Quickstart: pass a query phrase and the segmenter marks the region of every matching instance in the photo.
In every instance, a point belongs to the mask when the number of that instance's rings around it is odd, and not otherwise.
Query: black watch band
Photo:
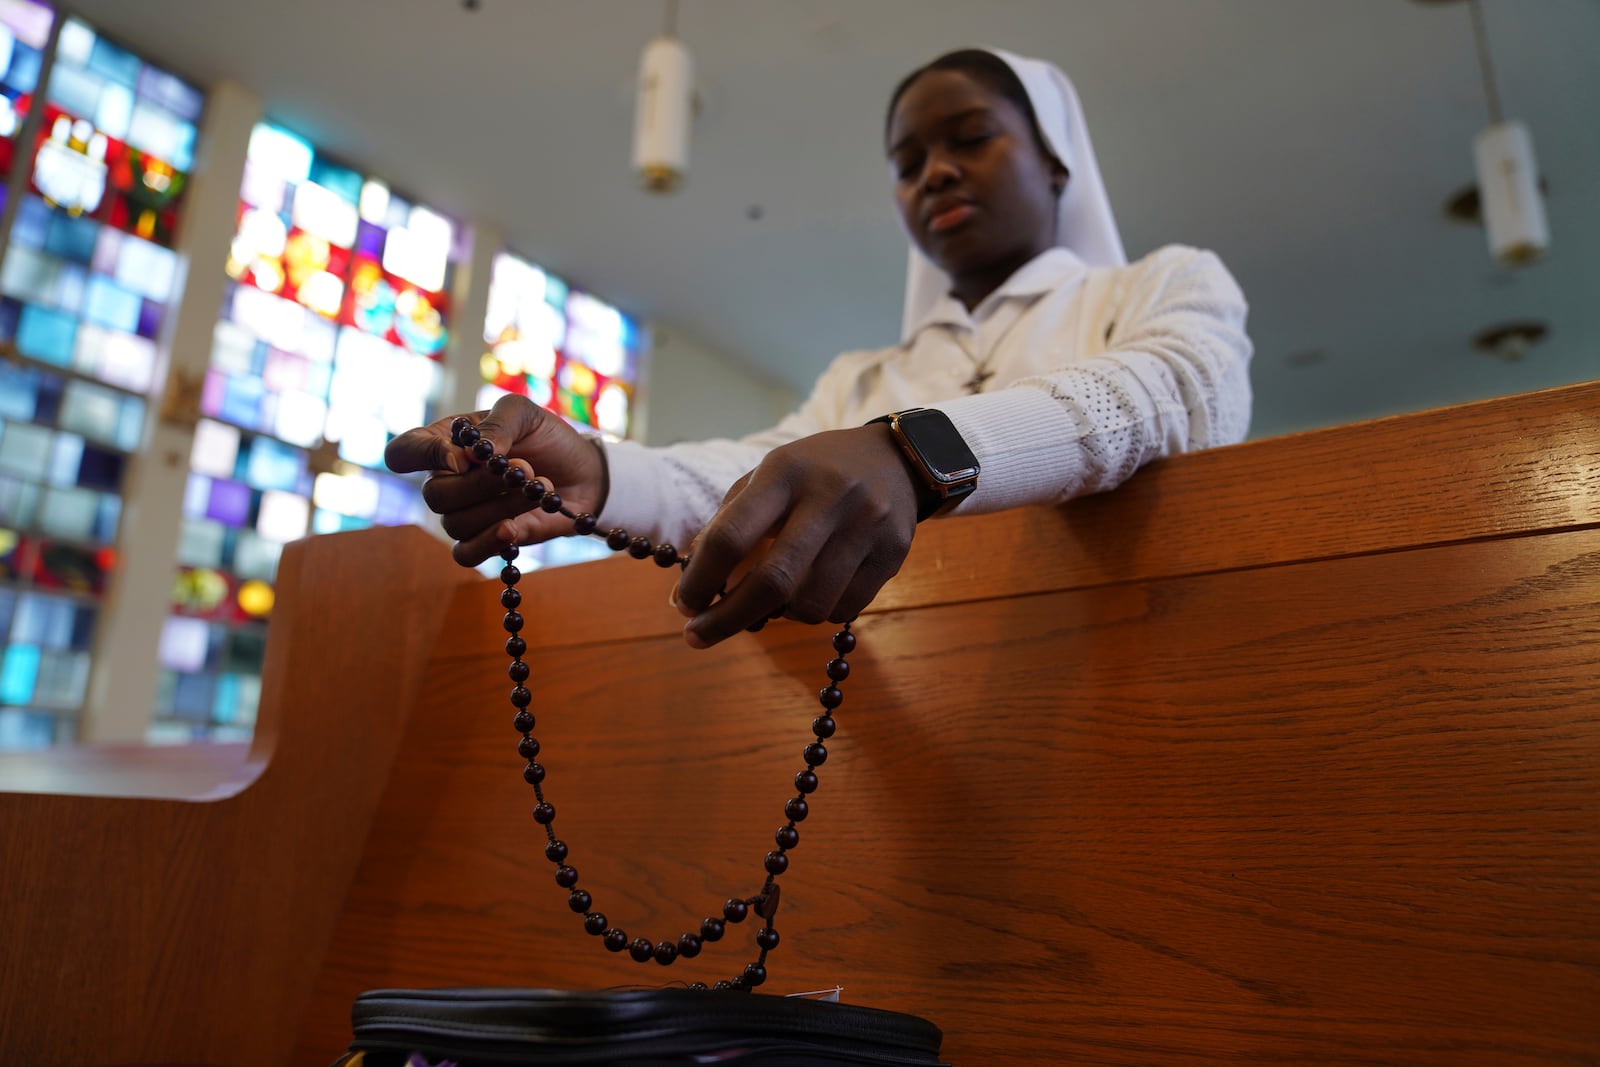
[[[980,468],[978,461],[947,415],[938,409],[913,408],[872,419],[869,424],[886,423],[921,486],[918,514],[919,522],[953,508],[976,489]]]

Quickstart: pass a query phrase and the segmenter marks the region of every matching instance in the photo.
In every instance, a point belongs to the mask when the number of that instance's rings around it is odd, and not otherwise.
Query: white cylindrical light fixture
[[[1508,266],[1520,265],[1541,257],[1549,247],[1549,230],[1539,185],[1539,175],[1530,133],[1521,122],[1512,120],[1493,123],[1477,136],[1474,146],[1481,210],[1491,251],[1497,261]]]
[[[694,107],[693,60],[687,48],[674,36],[663,36],[650,41],[645,48],[640,63],[633,149],[633,166],[647,190],[659,193],[671,192],[680,185],[687,170],[689,146]]]

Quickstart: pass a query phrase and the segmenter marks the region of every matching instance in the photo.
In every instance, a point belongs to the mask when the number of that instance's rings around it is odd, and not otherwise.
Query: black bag
[[[427,990],[377,990],[361,994],[352,1008],[354,1040],[339,1064],[366,1067],[402,1067],[414,1053],[433,1065],[446,1060],[460,1067],[538,1067],[542,1065],[626,1065],[640,1067],[714,1063],[751,1067],[816,1067],[862,1065],[947,1067],[937,1058],[943,1035],[932,1023],[912,1015],[812,999],[678,989],[593,992],[500,988],[456,988]]]

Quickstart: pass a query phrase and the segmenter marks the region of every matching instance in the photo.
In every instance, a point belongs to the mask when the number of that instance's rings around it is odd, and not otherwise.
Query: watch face
[[[899,420],[906,439],[917,452],[927,470],[942,482],[953,483],[968,480],[978,475],[978,465],[975,457],[949,418],[941,411],[931,409],[902,415]]]

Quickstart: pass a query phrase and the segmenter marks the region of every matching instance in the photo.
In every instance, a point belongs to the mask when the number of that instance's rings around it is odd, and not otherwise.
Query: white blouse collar
[[[1082,259],[1065,247],[1054,247],[1044,251],[1020,268],[969,312],[954,295],[947,293],[935,303],[917,324],[909,340],[929,326],[944,325],[970,330],[991,316],[1002,303],[1015,299],[1031,299],[1058,288],[1073,287],[1081,281],[1088,268]]]

